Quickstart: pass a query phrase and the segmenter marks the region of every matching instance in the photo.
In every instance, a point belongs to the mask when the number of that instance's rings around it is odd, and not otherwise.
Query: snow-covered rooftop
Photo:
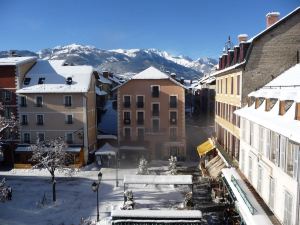
[[[118,149],[109,144],[110,143],[105,143],[103,146],[98,149],[95,153],[95,155],[115,155]]]
[[[170,209],[170,210],[166,209],[162,210],[149,210],[142,209],[138,210],[112,210],[111,215],[114,219],[114,217],[123,218],[152,218],[156,219],[160,218],[165,219],[200,219],[202,218],[202,214],[200,210],[174,210]]]
[[[100,75],[98,80],[102,83],[105,84],[112,84],[112,81],[107,78],[104,77]]]
[[[64,66],[64,60],[38,60],[32,69],[26,74],[26,78],[31,78],[28,85],[23,84],[21,89],[16,92],[18,93],[79,93],[83,93],[89,90],[90,83],[93,71],[93,66]],[[66,79],[70,77],[72,78],[72,84],[67,84]],[[44,78],[42,84],[38,84],[40,80]]]
[[[124,178],[124,184],[152,184],[171,185],[179,184],[184,185],[191,185],[192,183],[192,175],[126,175]]]
[[[107,92],[102,90],[98,87],[96,87],[95,90],[96,94],[100,96],[108,95],[107,94]]]
[[[0,58],[0,65],[18,65],[26,62],[33,61],[37,59],[36,57],[9,57],[5,58]]]
[[[150,67],[143,71],[135,75],[130,79],[134,79],[132,80],[136,79],[169,79],[170,77],[166,74],[162,72],[154,67],[150,66],[152,67]]]

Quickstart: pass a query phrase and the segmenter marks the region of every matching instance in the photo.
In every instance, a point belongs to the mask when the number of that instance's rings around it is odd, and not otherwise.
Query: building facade
[[[56,137],[63,137],[68,145],[68,151],[74,154],[74,164],[80,166],[87,163],[88,157],[88,153],[96,149],[96,105],[95,80],[93,68],[89,66],[72,66],[64,65],[64,61],[60,60],[38,60],[36,64],[26,75],[21,88],[17,91],[20,104],[19,109],[21,144],[32,144],[41,141],[52,139]],[[16,160],[18,164],[28,163],[28,159],[31,155],[23,146],[19,146],[16,150]]]
[[[16,91],[19,87],[24,77],[24,74],[34,65],[36,61],[36,57],[10,57],[6,58],[0,58],[0,100],[3,110],[1,110],[2,116],[6,118],[13,118],[18,119],[17,105],[19,104],[18,100],[16,96]],[[19,138],[18,127],[13,132],[9,129],[1,130],[1,139],[2,143],[0,156],[2,154],[0,165],[8,166],[12,166],[13,162],[13,145],[19,142]]]
[[[247,95],[251,92],[263,86],[293,65],[297,63],[297,57],[300,46],[300,7],[291,12],[291,13],[279,20],[279,13],[270,13],[266,15],[267,25],[266,29],[249,40],[247,35],[239,35],[239,46],[233,46],[230,41],[227,43],[224,54],[219,59],[219,70],[213,74],[216,78],[216,104],[215,125],[217,149],[222,153],[226,159],[237,166],[239,158],[240,132],[240,117],[232,112],[247,104]]]
[[[300,100],[299,96],[300,92],[299,85],[300,64],[297,64],[259,90],[249,94],[248,106],[235,112],[241,117],[241,138],[239,167],[248,180],[260,196],[283,225],[294,225],[299,224],[299,198],[300,194],[299,181],[300,140]]]
[[[184,86],[160,71],[153,67],[151,67],[132,77],[132,79],[122,85],[118,89],[118,136],[120,144],[120,151],[121,157],[132,157],[135,159],[142,156],[148,157],[151,159],[166,159],[173,155],[181,159],[186,158],[185,135],[185,91]]]

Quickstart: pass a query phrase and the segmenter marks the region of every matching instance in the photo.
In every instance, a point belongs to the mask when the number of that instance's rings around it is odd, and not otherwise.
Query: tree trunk
[[[52,176],[52,186],[53,198],[53,202],[57,201],[56,200],[56,191],[55,186],[56,188],[56,183],[54,173]]]

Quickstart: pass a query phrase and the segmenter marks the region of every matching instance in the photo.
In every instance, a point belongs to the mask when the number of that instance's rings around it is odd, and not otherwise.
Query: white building
[[[240,147],[239,166],[241,170],[258,193],[281,223],[285,225],[295,225],[299,224],[299,174],[300,118],[300,64],[297,64],[257,91],[253,92],[248,95],[249,99],[248,106],[234,112],[241,117],[241,138]]]

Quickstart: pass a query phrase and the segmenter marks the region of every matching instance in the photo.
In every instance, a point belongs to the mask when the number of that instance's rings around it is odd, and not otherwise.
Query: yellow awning
[[[197,147],[197,151],[200,156],[201,156],[207,153],[215,148],[215,146],[212,140],[210,139],[208,139],[208,140]]]

